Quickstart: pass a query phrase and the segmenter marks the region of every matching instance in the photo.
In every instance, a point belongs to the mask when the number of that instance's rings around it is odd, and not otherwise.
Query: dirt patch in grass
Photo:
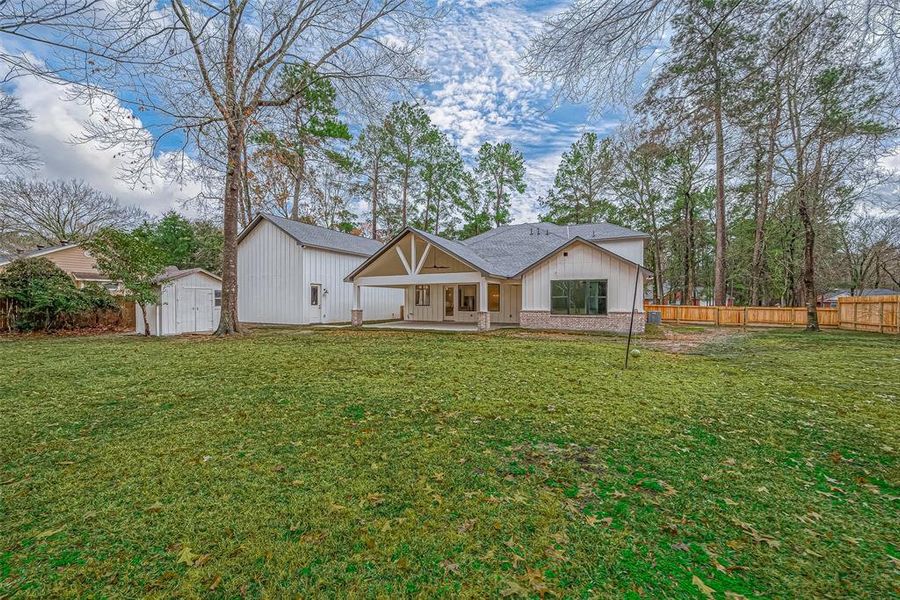
[[[743,337],[749,335],[737,328],[691,327],[664,326],[659,326],[652,337],[642,337],[638,339],[637,346],[641,348],[646,348],[670,353],[689,354],[700,354],[704,353],[714,346],[721,346],[739,341]]]

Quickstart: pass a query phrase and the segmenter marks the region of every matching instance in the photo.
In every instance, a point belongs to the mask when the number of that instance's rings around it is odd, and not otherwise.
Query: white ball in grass
[[[639,349],[632,349],[630,352],[630,356],[633,358],[637,358],[639,357],[641,353]]]

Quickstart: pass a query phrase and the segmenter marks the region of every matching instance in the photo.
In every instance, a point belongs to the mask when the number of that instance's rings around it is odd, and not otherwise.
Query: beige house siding
[[[30,256],[34,258],[46,258],[75,279],[77,287],[81,287],[84,283],[78,276],[91,275],[90,280],[105,280],[96,267],[96,262],[83,247],[75,245]],[[4,271],[7,265],[0,265],[0,272]]]

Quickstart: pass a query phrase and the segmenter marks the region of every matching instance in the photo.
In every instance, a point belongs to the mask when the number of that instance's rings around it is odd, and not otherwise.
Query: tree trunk
[[[236,124],[228,128],[227,153],[227,162],[224,195],[224,230],[221,307],[220,321],[215,335],[226,335],[240,332],[237,307],[237,232],[238,208],[241,190],[241,154],[244,141],[243,121],[239,115]]]
[[[685,206],[683,218],[685,223],[685,241],[684,262],[683,266],[684,272],[684,284],[682,294],[682,305],[688,305],[693,304],[693,295],[696,285],[694,279],[694,246],[695,242],[694,227],[694,211],[692,203],[693,199],[689,192],[685,193]]]
[[[143,303],[138,303],[141,310],[144,327],[144,336],[150,336],[151,334],[149,323],[147,315],[146,305]]]
[[[781,99],[779,90],[776,86],[776,104],[775,113],[770,123],[768,138],[766,173],[764,184],[756,214],[756,225],[753,255],[751,269],[751,305],[758,306],[760,299],[760,290],[764,265],[765,233],[769,197],[774,183],[773,179],[778,127],[781,113]]]
[[[377,210],[378,196],[380,161],[380,157],[375,157],[373,167],[372,188],[371,192],[372,224],[372,239],[377,241]]]
[[[408,188],[409,168],[405,166],[404,171],[402,187],[402,228],[405,229],[408,221],[408,208],[407,204],[408,194]]]
[[[299,206],[302,182],[300,177],[295,174],[292,195],[292,200],[291,219],[295,221],[299,221]]]
[[[714,115],[715,127],[716,173],[715,232],[714,292],[713,304],[721,306],[726,304],[726,224],[725,201],[725,157],[722,106],[721,74],[719,73],[717,52],[714,45],[712,58],[715,68]]]
[[[819,331],[816,304],[816,293],[814,279],[814,251],[815,233],[811,216],[808,205],[807,193],[804,186],[798,190],[798,207],[801,220],[804,230],[804,252],[803,281],[807,314],[807,331]]]

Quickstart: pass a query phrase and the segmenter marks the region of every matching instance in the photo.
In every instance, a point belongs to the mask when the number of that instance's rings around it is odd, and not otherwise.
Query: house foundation
[[[590,331],[605,331],[623,334],[627,334],[631,320],[631,312],[610,313],[606,315],[555,315],[547,311],[528,311],[522,310],[519,315],[521,328]],[[645,313],[635,312],[634,319],[633,332],[642,333],[645,329]]]

